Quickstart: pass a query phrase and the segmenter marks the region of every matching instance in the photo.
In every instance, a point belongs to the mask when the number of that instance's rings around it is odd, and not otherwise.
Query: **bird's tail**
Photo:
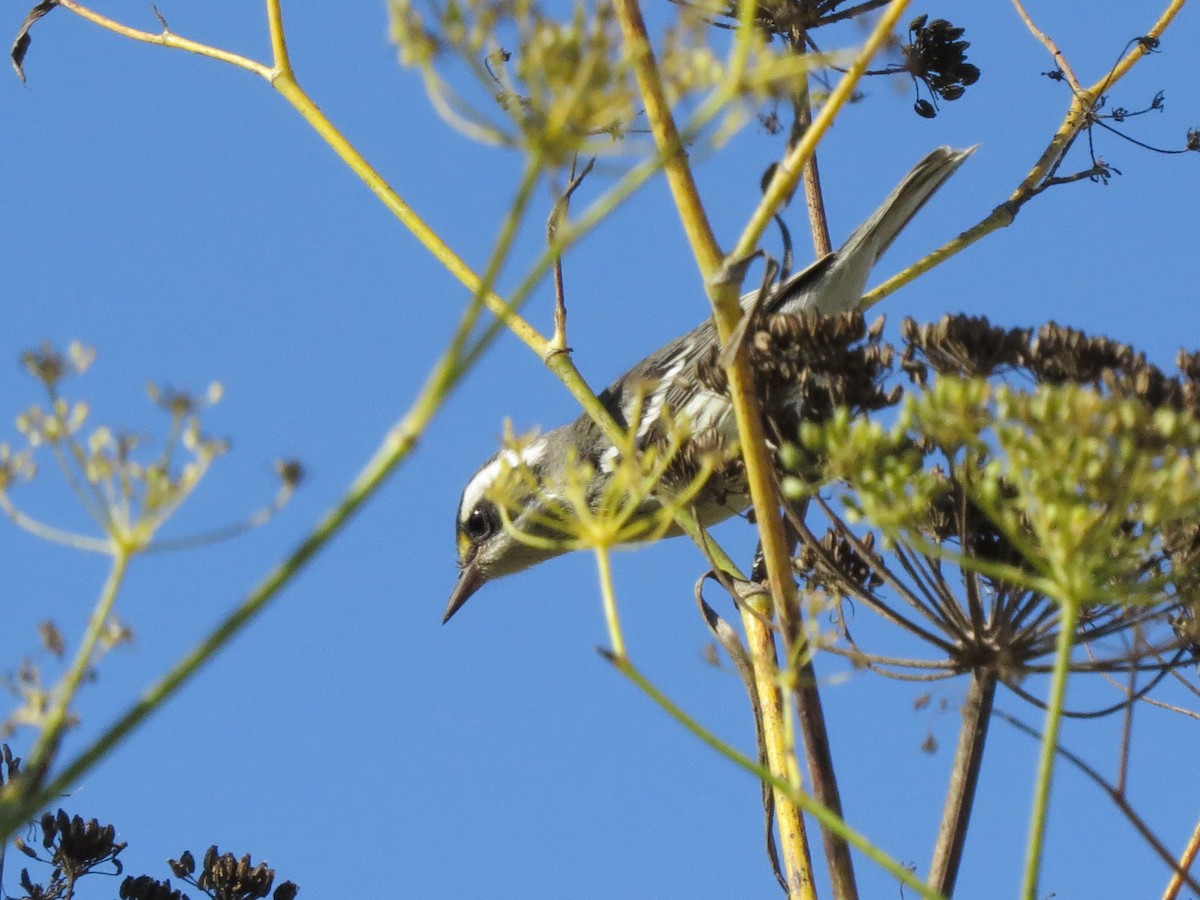
[[[864,291],[870,273],[876,262],[925,203],[975,149],[955,150],[949,147],[940,147],[923,158],[892,191],[876,211],[851,234],[838,251],[791,278],[778,292],[775,309],[792,313],[813,307],[830,314],[855,309]]]

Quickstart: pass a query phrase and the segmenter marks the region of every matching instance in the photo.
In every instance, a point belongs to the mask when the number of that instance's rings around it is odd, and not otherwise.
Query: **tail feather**
[[[792,277],[777,294],[775,309],[793,314],[813,307],[827,314],[848,311],[858,305],[874,265],[918,211],[975,149],[956,150],[941,146],[923,158],[892,191],[876,211],[851,234],[840,249],[825,259]]]

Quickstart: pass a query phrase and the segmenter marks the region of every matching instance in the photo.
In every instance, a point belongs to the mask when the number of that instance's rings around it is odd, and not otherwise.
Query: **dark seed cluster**
[[[1029,329],[1008,329],[990,324],[986,318],[961,315],[945,315],[937,323],[919,324],[908,317],[901,325],[901,335],[906,345],[901,358],[901,368],[915,384],[925,386],[929,367],[940,375],[954,375],[964,377],[989,377],[1019,365],[1028,349],[1031,333]]]
[[[899,367],[916,385],[925,386],[930,368],[939,375],[985,378],[1010,372],[1023,372],[1036,383],[1052,385],[1076,384],[1102,389],[1119,397],[1138,400],[1153,406],[1200,413],[1200,353],[1180,352],[1176,361],[1179,375],[1168,375],[1130,346],[1102,336],[1095,336],[1051,322],[1034,331],[1026,328],[1007,329],[991,325],[985,318],[946,314],[935,324],[918,324],[909,318],[902,325],[901,334],[905,343]]]
[[[96,819],[85,821],[78,815],[71,817],[61,807],[56,814],[45,813],[39,823],[43,834],[42,843],[44,848],[54,851],[54,862],[67,871],[84,872],[106,861],[111,861],[119,867],[116,858],[127,845],[115,840],[115,828],[111,825],[100,825]]]
[[[912,424],[884,433],[831,422],[825,429],[804,427],[801,451],[779,455],[799,490],[833,525],[821,538],[794,517],[799,543],[794,565],[809,587],[867,604],[939,648],[956,672],[989,669],[1023,697],[1022,678],[1056,650],[1058,604],[1041,590],[1033,574],[1041,541],[1054,531],[1059,508],[1080,508],[1104,524],[1090,524],[1093,542],[1106,542],[1093,561],[1099,599],[1083,611],[1074,640],[1089,647],[1077,664],[1088,671],[1115,672],[1170,667],[1200,659],[1200,521],[1186,512],[1191,484],[1159,476],[1192,478],[1190,431],[1200,413],[1200,353],[1179,352],[1175,375],[1162,371],[1129,345],[1052,323],[1037,329],[999,327],[982,318],[959,315],[928,324],[904,321],[897,365],[879,344],[879,367],[866,376],[877,387],[899,373],[920,388],[901,417]],[[798,354],[781,336],[821,349],[825,345],[794,323],[785,328],[761,326],[750,337],[755,350]],[[846,628],[847,655],[880,671],[924,664],[865,652]],[[813,370],[798,372],[755,358],[755,372],[770,378],[795,377],[799,386],[815,380]],[[888,537],[887,554],[873,552],[869,537],[850,525],[865,518]],[[1118,638],[1144,649],[1110,654],[1102,642]],[[1002,395],[1011,418],[996,424],[989,404]],[[825,498],[829,489],[844,490],[845,518]],[[979,384],[993,378],[1012,384],[998,392]],[[1019,464],[1005,470],[996,441]],[[1097,398],[1094,405],[1070,406],[1083,393]],[[1034,392],[1048,400],[1045,407],[1029,404]],[[912,608],[923,613],[921,625],[906,617]],[[1119,485],[1109,500],[1104,485]],[[806,359],[827,359],[816,349]],[[1075,420],[1067,410],[1087,410]]]
[[[126,877],[120,887],[118,897],[122,900],[189,900],[188,896],[180,891],[172,888],[170,880],[160,881],[146,875]]]
[[[1018,566],[1023,566],[1023,557],[992,519],[981,510],[969,497],[958,480],[950,477],[939,467],[934,467],[933,474],[941,488],[933,494],[928,510],[928,518],[921,529],[925,537],[939,545],[949,542],[957,545],[966,553],[976,559]]]
[[[715,503],[723,505],[735,495],[741,495],[745,489],[745,469],[741,456],[733,451],[722,434],[715,429],[706,429],[691,437],[679,450],[672,459],[662,475],[662,483],[673,491],[683,490],[700,476],[705,465],[709,466],[710,474],[704,488],[705,495]],[[741,506],[740,501],[733,505]]]
[[[175,876],[189,881],[212,896],[234,900],[258,900],[269,896],[274,900],[293,900],[299,888],[290,881],[281,884],[271,892],[276,873],[263,862],[253,866],[249,854],[237,858],[231,853],[220,854],[215,844],[206,851],[200,875],[193,880],[196,867],[195,860],[191,852],[185,851],[178,860],[170,860],[169,864]]]
[[[122,867],[118,857],[128,844],[115,840],[115,826],[99,824],[95,819],[85,821],[60,809],[55,813],[46,812],[38,822],[42,846],[50,855],[45,857],[19,837],[14,840],[15,847],[27,856],[52,868],[49,881],[43,884],[35,882],[28,870],[22,870],[19,882],[28,900],[51,900],[75,896],[78,880],[90,874],[122,875]],[[299,890],[293,882],[285,882],[271,891],[276,872],[262,863],[252,867],[249,855],[237,860],[232,854],[219,854],[214,845],[206,855],[201,873],[195,878],[196,864],[191,852],[184,852],[178,860],[170,860],[169,864],[175,876],[192,885],[212,900],[253,900],[270,897],[274,900],[294,900]],[[189,895],[171,885],[171,880],[160,880],[148,875],[125,876],[116,892],[120,900],[189,900]],[[11,776],[18,761],[13,759],[7,745],[0,745],[0,760],[13,760],[7,767]],[[107,863],[112,870],[97,868]]]
[[[846,582],[863,591],[873,591],[884,583],[874,566],[860,551],[844,531],[830,528],[816,544],[803,543],[794,562],[795,571],[804,577],[808,586],[822,589],[832,594],[839,595],[844,591]],[[858,545],[869,554],[874,551],[875,539],[873,534],[867,533]]]
[[[813,311],[796,315],[754,312],[747,328],[747,353],[765,420],[776,435],[795,435],[801,421],[822,421],[842,406],[858,413],[872,412],[894,404],[899,399],[899,388],[885,389],[882,383],[893,361],[893,350],[882,342],[882,319],[868,328],[860,311],[828,316]],[[698,367],[699,380],[709,389],[718,393],[728,393],[727,377],[715,350]]]
[[[53,898],[67,895],[67,890],[80,879],[103,865],[107,874],[121,874],[122,867],[118,857],[128,844],[115,840],[115,826],[100,824],[96,819],[84,820],[78,815],[72,816],[60,808],[54,813],[46,811],[37,822],[45,855],[19,837],[13,839],[14,846],[27,857],[52,867],[49,879],[45,884],[36,883],[26,868],[22,870],[19,882],[29,898]],[[6,762],[10,778],[15,776],[18,763],[5,744],[0,751],[0,758]]]
[[[913,20],[909,27],[910,43],[903,48],[906,70],[918,81],[924,83],[931,93],[932,100],[918,99],[914,106],[918,114],[926,118],[934,118],[937,113],[937,98],[950,102],[961,98],[966,88],[978,80],[981,70],[966,61],[966,51],[970,44],[962,38],[965,29],[953,25],[945,19],[928,20],[928,16],[922,15]]]

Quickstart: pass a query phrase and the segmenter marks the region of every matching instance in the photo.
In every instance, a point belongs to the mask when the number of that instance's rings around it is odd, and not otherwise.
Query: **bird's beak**
[[[458,578],[452,592],[442,620],[444,625],[488,579],[479,565],[477,559],[472,559],[461,568]]]

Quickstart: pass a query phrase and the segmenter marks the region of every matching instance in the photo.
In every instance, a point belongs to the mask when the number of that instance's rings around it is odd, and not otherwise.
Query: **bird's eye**
[[[491,519],[482,503],[474,507],[469,514],[464,524],[465,531],[469,537],[475,540],[481,540],[489,536],[492,530]]]

